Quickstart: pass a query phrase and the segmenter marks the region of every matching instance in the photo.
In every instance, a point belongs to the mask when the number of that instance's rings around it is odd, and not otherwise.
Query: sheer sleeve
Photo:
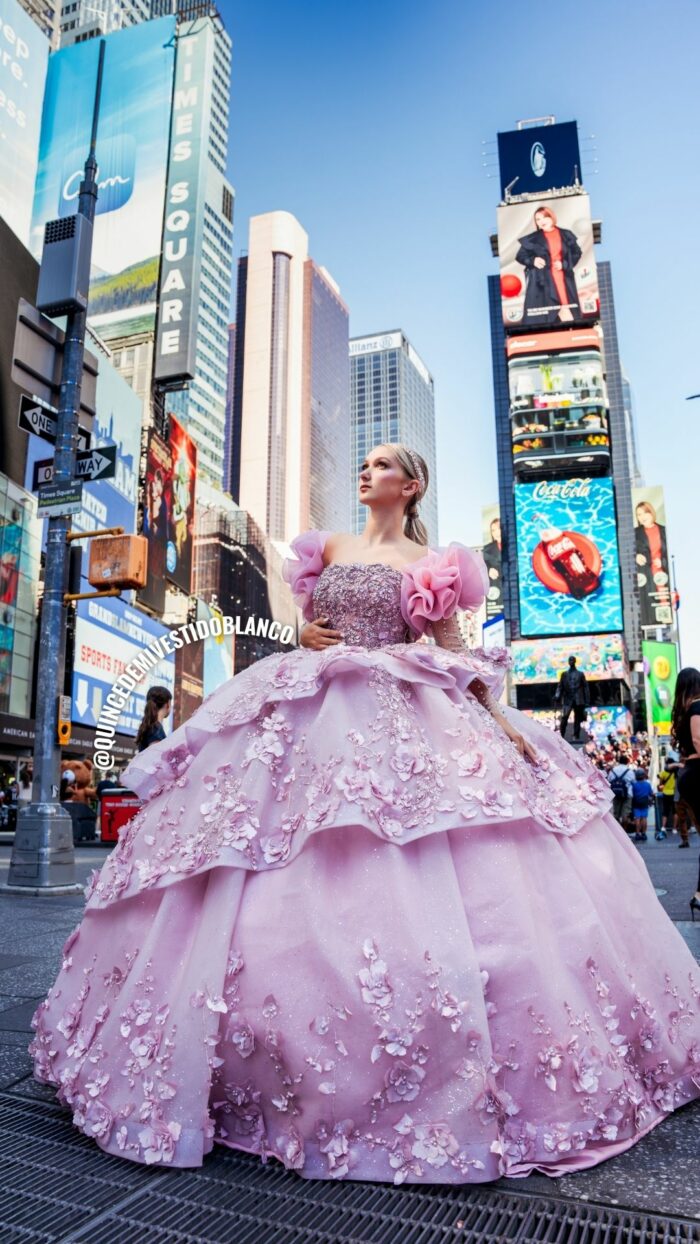
[[[449,618],[437,619],[430,622],[430,632],[438,646],[453,651],[462,651],[466,649],[459,627],[456,615],[452,614]]]

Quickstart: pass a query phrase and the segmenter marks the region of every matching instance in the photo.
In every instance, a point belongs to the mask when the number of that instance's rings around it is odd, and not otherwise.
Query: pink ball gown
[[[67,941],[57,982],[35,1012],[32,1051],[37,1079],[56,1085],[76,1124],[104,1150],[142,1163],[197,1167],[216,1142],[281,1162],[306,1178],[466,1184],[539,1171],[554,1176],[589,1167],[628,1148],[672,1111],[700,1096],[700,980],[694,959],[655,897],[644,863],[610,813],[611,790],[601,775],[560,737],[508,708],[506,714],[539,751],[538,764],[527,763],[468,688],[475,678],[498,694],[507,664],[506,652],[456,651],[416,640],[432,625],[480,602],[485,586],[483,562],[459,543],[433,550],[404,570],[364,563],[323,565],[324,531],[297,536],[284,571],[308,620],[325,612],[345,640],[320,652],[301,648],[270,656],[225,682],[175,733],[134,758],[123,780],[146,800],[89,888],[83,920]]]

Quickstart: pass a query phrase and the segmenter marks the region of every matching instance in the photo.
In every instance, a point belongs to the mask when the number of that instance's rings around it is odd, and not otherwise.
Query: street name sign
[[[39,491],[37,497],[37,511],[40,518],[71,515],[80,511],[82,507],[82,481],[72,481],[67,484],[48,484]]]

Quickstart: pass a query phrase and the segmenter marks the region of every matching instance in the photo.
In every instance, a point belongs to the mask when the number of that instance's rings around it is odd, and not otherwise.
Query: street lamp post
[[[60,750],[57,737],[59,693],[63,691],[66,639],[66,612],[64,597],[67,587],[69,514],[47,518],[45,572],[40,631],[32,799],[27,807],[19,810],[8,881],[10,887],[32,888],[46,893],[77,889],[71,818],[60,803]],[[78,422],[86,329],[86,312],[75,310],[67,314],[61,381],[59,394],[53,480],[55,484],[70,484],[75,474]],[[100,44],[90,146],[80,190],[78,212],[93,223],[97,196],[97,165],[95,153],[105,48],[103,39]]]

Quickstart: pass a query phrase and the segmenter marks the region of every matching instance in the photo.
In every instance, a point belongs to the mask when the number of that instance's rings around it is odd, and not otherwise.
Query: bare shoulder
[[[344,560],[343,553],[348,546],[348,542],[356,540],[358,538],[346,532],[332,532],[327,536],[324,547],[323,554],[324,565],[328,565],[331,562],[337,559]]]

